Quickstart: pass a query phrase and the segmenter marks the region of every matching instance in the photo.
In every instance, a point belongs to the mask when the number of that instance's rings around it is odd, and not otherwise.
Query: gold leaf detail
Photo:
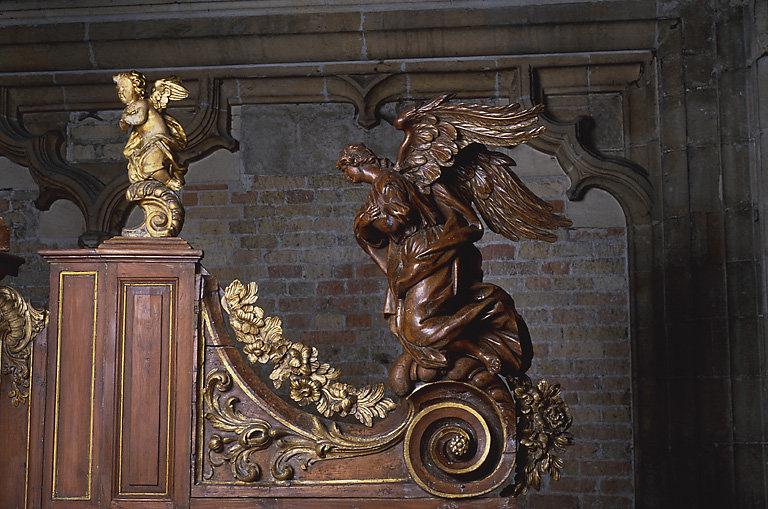
[[[205,479],[211,479],[214,473],[213,469],[229,464],[234,479],[244,482],[254,482],[261,479],[262,470],[252,454],[275,445],[276,451],[271,458],[270,472],[276,480],[286,481],[293,478],[295,471],[290,461],[297,460],[302,470],[306,470],[314,463],[330,459],[339,459],[376,454],[390,448],[401,441],[414,414],[412,406],[400,425],[387,433],[366,437],[347,436],[333,423],[326,425],[317,417],[312,417],[312,429],[308,432],[295,432],[285,427],[273,425],[264,419],[244,415],[239,409],[240,400],[236,397],[223,395],[232,390],[232,376],[224,369],[216,369],[207,374],[204,391],[205,417],[219,433],[211,435],[208,441],[208,458],[212,469],[204,474]],[[299,379],[290,383],[303,387],[307,379]]]
[[[246,285],[236,279],[225,289],[222,304],[229,314],[230,322],[238,341],[244,345],[244,350],[250,363],[272,364],[273,368],[269,376],[276,388],[280,388],[287,382],[290,389],[290,398],[301,406],[315,404],[317,411],[326,417],[353,415],[356,419],[367,426],[372,426],[374,418],[383,418],[397,406],[390,398],[384,398],[384,384],[367,385],[359,388],[340,381],[341,372],[332,366],[318,361],[318,350],[314,347],[287,340],[283,335],[281,320],[277,317],[264,317],[264,311],[255,304],[258,298],[258,286],[252,282]]]
[[[573,438],[569,430],[572,423],[572,417],[568,407],[561,397],[559,385],[542,380],[534,386],[528,377],[510,380],[514,388],[514,394],[520,415],[518,426],[518,438],[521,448],[520,456],[523,460],[518,465],[514,494],[518,495],[525,494],[530,487],[540,491],[543,476],[547,474],[555,481],[560,478],[564,463],[558,452],[573,443]]]
[[[8,393],[13,402],[14,406],[18,406],[29,397],[30,388],[32,340],[47,325],[48,315],[47,310],[37,310],[15,289],[0,285],[0,354],[2,374],[10,375],[13,387]]]

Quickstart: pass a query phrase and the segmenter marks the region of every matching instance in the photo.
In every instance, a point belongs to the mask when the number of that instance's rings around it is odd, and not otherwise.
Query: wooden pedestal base
[[[40,253],[51,265],[51,318],[47,343],[46,388],[36,391],[31,402],[35,415],[45,408],[42,441],[34,441],[30,450],[29,489],[28,498],[31,507],[185,507],[189,505],[192,403],[195,366],[195,339],[196,265],[202,255],[180,239],[132,240],[115,238],[92,250],[50,251]]]

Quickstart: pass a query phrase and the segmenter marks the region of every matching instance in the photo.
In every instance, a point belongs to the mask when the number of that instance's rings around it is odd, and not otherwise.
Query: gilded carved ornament
[[[15,289],[5,286],[0,286],[0,363],[3,375],[11,375],[12,387],[8,394],[16,407],[29,397],[33,340],[47,325],[48,315],[47,310],[37,310]]]
[[[113,78],[119,99],[126,105],[119,122],[120,128],[131,132],[123,153],[128,162],[128,176],[130,184],[125,196],[129,202],[136,202],[144,213],[144,221],[137,227],[123,230],[122,235],[128,237],[175,237],[180,233],[184,220],[184,209],[178,194],[185,183],[184,176],[188,168],[179,161],[179,152],[185,149],[187,144],[187,135],[181,124],[166,111],[169,101],[177,101],[188,97],[189,93],[178,78],[173,76],[155,81],[152,92],[148,94],[146,76],[136,71],[117,73]]]
[[[253,482],[261,479],[262,474],[260,465],[252,458],[252,454],[274,446],[276,450],[271,459],[270,472],[273,478],[280,481],[287,481],[294,478],[295,471],[289,461],[298,460],[303,471],[315,463],[320,461],[370,455],[389,449],[401,440],[411,417],[406,418],[401,425],[388,433],[369,437],[357,437],[344,434],[335,423],[325,424],[317,417],[313,417],[311,430],[304,432],[278,425],[273,425],[264,419],[244,415],[238,408],[240,401],[237,397],[230,396],[223,400],[223,395],[232,389],[232,377],[226,370],[218,369],[207,374],[204,395],[206,412],[205,416],[215,429],[226,434],[213,433],[208,442],[208,455],[211,466],[215,468],[228,463],[234,479],[243,482]],[[209,479],[213,474],[212,470],[205,475]]]
[[[235,332],[237,340],[244,345],[244,350],[250,363],[270,364],[273,368],[269,378],[277,389],[288,383],[292,400],[303,406],[314,404],[318,412],[326,417],[351,415],[367,426],[371,426],[374,418],[382,418],[395,408],[394,401],[384,397],[384,384],[356,387],[339,381],[342,372],[328,364],[319,362],[317,348],[284,339],[280,317],[265,317],[263,309],[256,305],[258,288],[254,282],[245,285],[236,279],[227,288],[222,299],[222,305],[229,315],[230,323]]]

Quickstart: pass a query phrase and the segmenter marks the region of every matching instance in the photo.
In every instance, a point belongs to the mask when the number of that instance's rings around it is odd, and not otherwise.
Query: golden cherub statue
[[[147,96],[146,77],[137,71],[119,73],[113,76],[119,99],[126,105],[119,122],[121,129],[132,130],[123,152],[128,162],[128,174],[130,185],[125,195],[129,201],[138,203],[145,213],[144,221],[137,227],[123,230],[122,235],[128,237],[176,237],[183,226],[184,212],[178,193],[184,185],[185,166],[179,162],[177,154],[186,147],[187,139],[185,131],[178,121],[165,111],[169,101],[185,99],[190,93],[182,86],[179,78],[173,76],[155,81],[152,93]]]

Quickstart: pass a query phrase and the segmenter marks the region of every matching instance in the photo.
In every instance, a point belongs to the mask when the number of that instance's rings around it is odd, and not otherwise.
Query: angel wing
[[[445,104],[452,96],[446,93],[423,105],[406,111],[398,116],[394,123],[395,127],[406,132],[406,137],[401,145],[396,166],[398,170],[411,178],[422,187],[426,187],[441,176],[441,168],[453,166],[455,157],[461,149],[473,143],[481,143],[486,145],[512,147],[536,137],[544,128],[537,125],[541,104],[524,110],[519,104],[496,106],[456,104]]]
[[[524,110],[519,104],[497,106],[446,104],[451,95],[443,95],[427,103],[403,112],[394,122],[395,127],[405,131],[406,136],[401,146],[395,168],[428,194],[431,185],[441,177],[468,203],[474,204],[490,229],[513,240],[523,237],[541,240],[553,241],[557,238],[550,230],[560,227],[570,226],[571,222],[565,217],[555,214],[551,205],[535,196],[511,170],[515,161],[501,153],[488,151],[483,145],[510,147],[529,141],[541,133],[545,127],[537,125],[541,104]]]
[[[561,227],[568,227],[572,224],[570,220],[554,212],[551,204],[539,198],[529,190],[511,169],[515,164],[514,160],[502,153],[488,150],[479,145],[466,149],[469,153],[467,157],[460,157],[454,173],[453,187],[464,201],[473,203],[485,222],[491,230],[513,240],[524,238],[553,242],[558,238],[551,230]]]
[[[159,112],[163,112],[167,106],[168,102],[172,100],[176,101],[184,99],[189,96],[189,91],[181,84],[181,80],[175,76],[170,77],[157,80],[154,84],[154,87],[149,99],[151,105]]]
[[[172,136],[178,144],[177,149],[182,150],[186,147],[187,141],[186,132],[178,121],[173,117],[165,112],[168,102],[181,100],[189,96],[189,92],[181,83],[180,79],[176,76],[173,76],[155,81],[154,87],[149,99],[150,103],[162,116]]]

